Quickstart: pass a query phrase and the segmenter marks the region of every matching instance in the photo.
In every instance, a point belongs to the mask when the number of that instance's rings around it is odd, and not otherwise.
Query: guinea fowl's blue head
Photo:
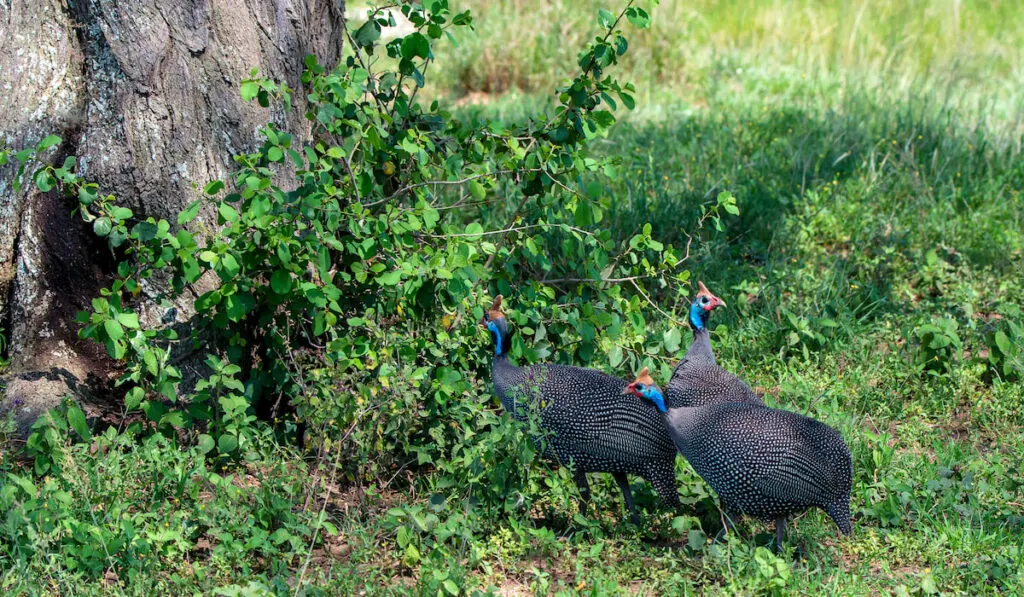
[[[499,356],[507,354],[511,347],[511,336],[509,332],[505,316],[501,309],[501,305],[503,297],[499,294],[495,298],[489,310],[485,312],[481,321],[481,326],[485,327],[491,334],[495,349],[495,354]]]
[[[662,393],[650,376],[648,368],[644,367],[637,376],[635,381],[626,386],[622,394],[631,394],[638,397],[649,400],[662,412],[666,412],[666,407],[664,397]]]
[[[712,310],[717,307],[725,305],[724,301],[711,293],[702,282],[698,281],[698,286],[699,290],[690,308],[689,320],[692,327],[696,330],[703,330],[705,329]]]

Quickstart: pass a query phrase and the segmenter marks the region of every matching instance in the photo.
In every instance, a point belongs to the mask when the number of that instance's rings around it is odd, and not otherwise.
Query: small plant
[[[1024,378],[1024,327],[1012,320],[1006,320],[1005,328],[996,330],[985,335],[985,344],[989,352],[987,361],[994,373],[1006,381],[1018,380]]]
[[[954,362],[958,361],[962,352],[963,344],[958,332],[960,326],[956,320],[949,318],[938,318],[927,324],[919,326],[914,332],[920,343],[918,362],[922,369],[934,374],[939,374],[949,372]]]

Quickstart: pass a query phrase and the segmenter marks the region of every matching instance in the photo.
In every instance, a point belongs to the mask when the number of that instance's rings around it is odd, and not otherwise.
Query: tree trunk
[[[207,182],[230,174],[233,154],[254,149],[257,129],[274,120],[304,143],[309,131],[300,92],[292,112],[270,111],[242,101],[237,84],[253,69],[298,90],[305,55],[314,53],[323,64],[334,64],[341,54],[344,22],[344,0],[181,0],[173,2],[150,0],[0,0],[0,143],[16,149],[33,145],[50,133],[62,136],[64,143],[45,157],[59,163],[68,155],[78,156],[80,172],[138,215],[173,218],[178,211],[197,197]],[[19,194],[12,191],[13,167],[0,168],[0,326],[12,370],[28,380],[42,372],[103,385],[114,372],[102,349],[78,339],[74,314],[85,307],[108,280],[114,260],[104,242],[96,239],[87,225],[69,212],[74,207],[58,192],[40,193],[26,183]],[[34,415],[61,399],[48,389],[37,400],[28,389],[15,392],[11,383],[6,402],[17,400]]]

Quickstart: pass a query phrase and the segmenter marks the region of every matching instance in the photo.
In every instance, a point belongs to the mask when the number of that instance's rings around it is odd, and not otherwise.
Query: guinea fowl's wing
[[[831,494],[827,474],[822,468],[818,454],[805,445],[791,446],[772,455],[768,455],[764,460],[774,463],[753,480],[753,484],[766,496],[788,503],[795,503],[809,506],[827,503]]]
[[[571,445],[576,453],[598,456],[612,454],[634,458],[639,462],[650,458],[650,452],[643,449],[653,439],[664,444],[665,450],[671,453],[674,449],[652,404],[634,396],[622,394],[627,382],[595,370],[557,365],[543,367],[545,378],[542,386],[541,413],[544,424],[561,445]]]

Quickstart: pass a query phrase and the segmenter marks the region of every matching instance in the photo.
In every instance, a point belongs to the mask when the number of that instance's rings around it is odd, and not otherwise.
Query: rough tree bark
[[[345,0],[127,0],[0,0],[0,143],[16,149],[34,144],[50,133],[61,135],[65,143],[46,157],[60,163],[68,155],[78,156],[81,173],[138,215],[170,218],[196,197],[207,181],[225,177],[232,170],[231,154],[254,149],[257,129],[274,119],[301,140],[308,132],[300,93],[291,113],[272,113],[241,100],[237,85],[255,66],[264,75],[299,89],[304,56],[313,53],[325,64],[332,64],[341,56]],[[86,307],[109,276],[114,261],[104,242],[97,242],[87,225],[69,213],[73,206],[57,192],[41,193],[25,185],[21,193],[12,192],[13,167],[0,168],[0,334],[5,334],[12,371],[0,409],[13,409],[22,434],[33,418],[68,394],[105,385],[113,371],[101,348],[78,339],[74,313]]]

